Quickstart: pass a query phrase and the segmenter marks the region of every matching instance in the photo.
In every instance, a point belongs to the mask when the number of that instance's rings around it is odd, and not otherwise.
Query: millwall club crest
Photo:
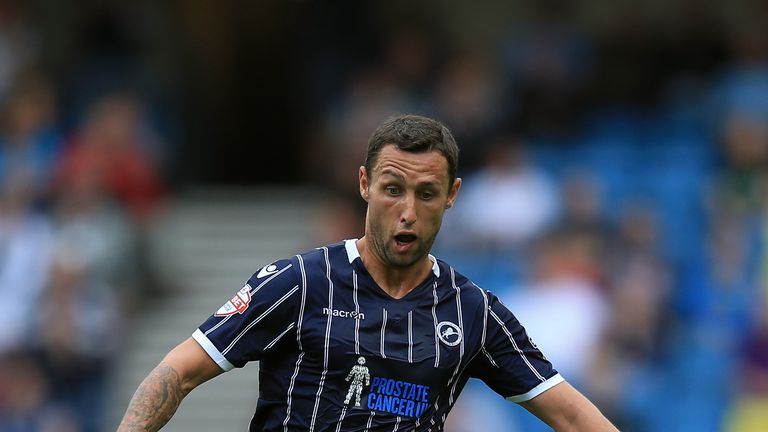
[[[441,321],[438,325],[436,329],[437,335],[441,342],[447,345],[452,347],[458,345],[462,340],[462,333],[460,328],[455,324],[451,322],[447,321]]]
[[[251,301],[250,286],[246,284],[243,288],[236,293],[231,299],[220,308],[217,311],[214,315],[219,317],[237,314],[242,314],[248,307]]]

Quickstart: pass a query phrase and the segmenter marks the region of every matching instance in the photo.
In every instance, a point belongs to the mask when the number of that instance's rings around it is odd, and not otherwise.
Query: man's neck
[[[398,299],[403,298],[425,280],[432,268],[433,263],[428,256],[411,266],[407,267],[395,267],[385,264],[382,259],[378,256],[365,237],[359,239],[356,243],[363,265],[374,280],[385,292],[393,298]]]

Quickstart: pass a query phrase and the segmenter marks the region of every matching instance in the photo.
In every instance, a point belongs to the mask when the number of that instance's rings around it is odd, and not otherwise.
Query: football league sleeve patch
[[[295,327],[300,286],[291,260],[280,260],[260,269],[212,315],[194,332],[193,337],[217,364],[225,371],[244,366],[247,362],[259,360],[268,352],[278,346]]]

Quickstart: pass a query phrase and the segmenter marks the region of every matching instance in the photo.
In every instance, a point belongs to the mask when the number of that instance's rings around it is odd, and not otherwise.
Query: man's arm
[[[591,402],[567,382],[562,382],[530,400],[519,404],[538,417],[558,432],[578,431],[583,432],[614,432],[618,431]]]
[[[117,432],[150,431],[157,431],[169,421],[176,411],[183,398],[199,385],[208,380],[224,372],[200,346],[195,340],[189,338],[169,352],[159,365],[152,370],[139,386],[131,400]]]

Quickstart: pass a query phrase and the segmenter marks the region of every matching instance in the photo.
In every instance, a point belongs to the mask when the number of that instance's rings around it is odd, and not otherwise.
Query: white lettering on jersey
[[[348,311],[335,309],[323,308],[322,314],[326,315],[330,315],[335,317],[350,318],[358,320],[364,320],[365,316],[365,313],[359,313],[356,311]]]

